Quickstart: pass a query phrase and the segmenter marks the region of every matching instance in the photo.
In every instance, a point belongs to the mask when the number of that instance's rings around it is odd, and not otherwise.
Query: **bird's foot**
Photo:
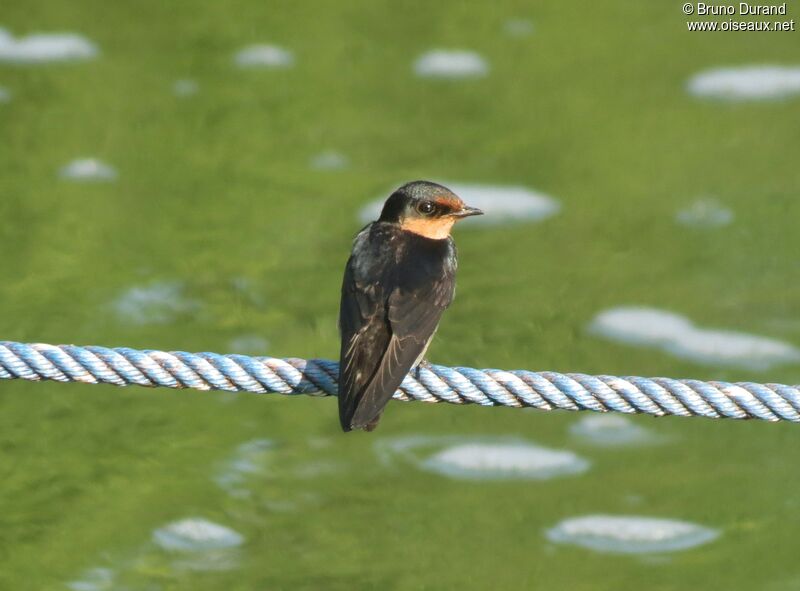
[[[432,365],[427,359],[423,358],[416,366],[415,375],[418,380],[420,376],[420,370],[423,369],[432,370]]]

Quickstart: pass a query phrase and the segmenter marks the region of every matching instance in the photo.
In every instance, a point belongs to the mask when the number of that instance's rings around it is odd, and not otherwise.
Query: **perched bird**
[[[341,342],[338,404],[341,425],[344,431],[356,429],[374,430],[385,407],[409,371],[422,361],[427,348],[437,328],[442,314],[455,297],[456,249],[450,232],[456,220],[484,213],[477,208],[466,206],[460,198],[444,186],[425,181],[415,181],[402,186],[387,199],[378,220],[367,225],[355,238],[351,255],[346,266],[343,280],[339,321]]]

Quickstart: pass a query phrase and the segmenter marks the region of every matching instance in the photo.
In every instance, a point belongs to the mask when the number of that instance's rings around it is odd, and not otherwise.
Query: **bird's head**
[[[455,222],[462,218],[484,214],[480,209],[468,206],[455,194],[444,186],[429,181],[414,181],[401,186],[385,202],[379,221],[399,224],[402,229],[431,239],[443,239],[448,237]]]

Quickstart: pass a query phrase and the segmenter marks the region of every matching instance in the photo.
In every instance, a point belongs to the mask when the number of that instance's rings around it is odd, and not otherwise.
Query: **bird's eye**
[[[418,203],[416,208],[419,213],[426,216],[430,215],[434,213],[436,209],[435,205],[429,201],[422,201]]]

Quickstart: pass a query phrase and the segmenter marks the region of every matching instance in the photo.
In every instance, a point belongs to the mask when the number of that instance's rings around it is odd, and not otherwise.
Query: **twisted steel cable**
[[[601,412],[643,413],[655,416],[671,415],[800,422],[800,386],[745,382],[735,383],[684,379],[600,376],[519,370],[511,371],[430,365],[411,371],[393,397],[401,401],[445,402],[460,404],[472,403],[488,406],[530,407],[542,410],[590,410]],[[171,352],[90,346],[34,344],[0,341],[0,379],[49,380],[98,384],[128,385],[260,393],[337,395],[338,363],[329,360],[259,357],[210,353]]]

